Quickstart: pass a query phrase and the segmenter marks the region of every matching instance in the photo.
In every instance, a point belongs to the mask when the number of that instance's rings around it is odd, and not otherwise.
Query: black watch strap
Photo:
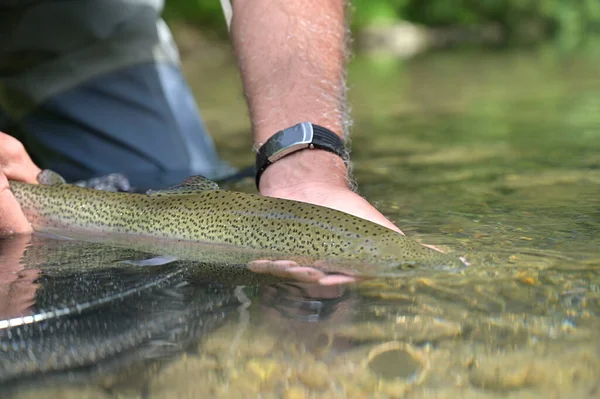
[[[303,122],[278,132],[271,137],[262,145],[257,154],[256,159],[256,186],[259,187],[260,178],[265,169],[273,163],[289,154],[305,149],[310,149],[314,148],[328,151],[338,155],[347,163],[347,152],[343,141],[339,136],[328,129],[321,126],[312,124],[308,122]]]

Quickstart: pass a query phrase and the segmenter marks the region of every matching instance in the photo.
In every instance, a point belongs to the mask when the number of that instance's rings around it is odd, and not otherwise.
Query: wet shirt
[[[56,94],[69,89],[90,78],[128,66],[148,62],[179,63],[178,54],[168,28],[160,17],[165,0],[0,0],[0,109],[10,117],[16,119],[23,117],[37,105]]]

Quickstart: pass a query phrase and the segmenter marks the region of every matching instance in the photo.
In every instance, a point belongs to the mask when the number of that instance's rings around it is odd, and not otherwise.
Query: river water
[[[192,276],[167,268],[124,270],[113,263],[139,255],[114,248],[44,237],[2,240],[3,315],[24,316],[31,309],[58,309],[85,303],[79,318],[69,324],[46,321],[45,330],[21,329],[43,349],[24,349],[30,360],[0,361],[0,372],[14,397],[133,398],[291,398],[596,398],[600,397],[600,99],[599,54],[564,54],[548,49],[520,51],[436,53],[407,61],[355,57],[350,72],[353,119],[352,154],[360,192],[410,236],[466,257],[471,265],[461,272],[371,280],[352,286],[326,288],[259,279],[245,274],[224,277],[212,271]],[[239,168],[252,162],[245,110],[238,77],[226,49],[206,47],[206,54],[187,55],[185,68],[223,157]],[[57,365],[71,370],[38,379],[35,371]],[[16,350],[3,334],[1,357]],[[251,180],[231,188],[252,192]],[[112,296],[117,299],[102,304],[94,299]],[[53,352],[69,352],[71,357],[51,356]],[[91,352],[99,361],[81,361]]]

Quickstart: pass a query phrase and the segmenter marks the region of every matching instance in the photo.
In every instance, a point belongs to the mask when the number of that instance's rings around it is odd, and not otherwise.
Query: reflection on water
[[[138,368],[147,361],[166,358],[187,348],[198,339],[222,324],[239,303],[232,289],[223,287],[216,282],[199,279],[192,284],[185,277],[185,270],[174,268],[136,268],[114,263],[124,251],[112,250],[89,244],[38,238],[19,237],[1,241],[3,254],[21,252],[23,256],[22,262],[11,264],[11,272],[16,278],[2,281],[4,295],[0,300],[11,305],[3,307],[0,324],[0,381],[6,385],[3,391],[20,383],[29,383],[42,372],[47,380],[51,377],[76,381],[90,375],[111,373]],[[3,257],[3,265],[9,265],[10,259]],[[36,276],[35,281],[28,277],[32,274]]]
[[[2,320],[36,314],[49,314],[45,322],[0,330],[0,377],[17,389],[17,397],[174,397],[395,398],[600,397],[600,258],[598,254],[600,171],[600,82],[596,63],[589,55],[567,60],[549,52],[492,54],[434,55],[400,65],[372,63],[358,58],[351,71],[353,104],[356,120],[352,151],[361,192],[410,235],[424,242],[466,254],[472,265],[458,274],[439,273],[364,281],[356,286],[323,288],[241,272],[225,275],[167,265],[153,268],[127,267],[115,261],[142,257],[139,253],[93,244],[36,238],[21,260],[25,244],[17,238],[2,242],[0,278],[0,313]],[[218,117],[218,100],[206,114],[209,125],[223,129],[216,139],[226,156],[241,166],[252,162],[238,124]],[[37,369],[56,370],[75,366],[77,373],[54,373],[43,390],[16,384],[17,374],[31,377]],[[222,109],[243,104],[239,98],[222,104]],[[60,318],[51,315],[62,309],[68,311]],[[252,191],[252,182],[237,188]]]

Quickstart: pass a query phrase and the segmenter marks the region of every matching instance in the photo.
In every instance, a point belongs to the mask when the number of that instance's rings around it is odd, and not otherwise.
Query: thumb
[[[13,137],[0,131],[0,170],[4,175],[8,179],[21,181],[29,183],[37,183],[37,175],[41,172],[40,168],[35,165],[27,153],[22,143]]]
[[[20,206],[10,190],[6,176],[0,171],[0,235],[18,233],[29,233],[32,231],[29,223],[20,208]]]

